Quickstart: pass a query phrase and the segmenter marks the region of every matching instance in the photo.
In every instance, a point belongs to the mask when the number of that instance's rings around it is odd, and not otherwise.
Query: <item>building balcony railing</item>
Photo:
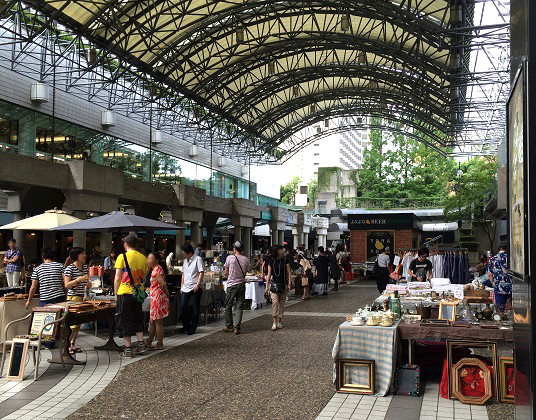
[[[444,205],[444,197],[428,197],[406,198],[379,198],[357,197],[340,197],[336,199],[336,204],[338,208],[354,208],[377,209],[381,210],[390,209],[396,210],[401,209],[421,209],[442,208]]]

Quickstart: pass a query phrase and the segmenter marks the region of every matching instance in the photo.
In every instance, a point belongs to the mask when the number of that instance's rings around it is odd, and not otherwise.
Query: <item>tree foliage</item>
[[[295,203],[295,197],[298,191],[298,186],[300,182],[300,178],[298,176],[294,176],[286,185],[280,185],[280,198],[281,202],[292,205],[296,204]]]
[[[310,207],[314,208],[315,206],[316,200],[318,193],[318,183],[316,180],[312,180],[308,185],[307,191],[308,201],[308,207]]]
[[[365,152],[363,167],[359,174],[358,192],[365,198],[390,198],[395,199],[437,197],[445,197],[447,190],[447,183],[455,168],[455,161],[451,158],[447,158],[423,143],[395,132],[387,132],[376,129],[372,129],[370,133],[370,148]],[[377,124],[379,121],[371,121]]]
[[[448,220],[473,219],[482,220],[485,207],[489,199],[497,184],[496,178],[497,170],[497,156],[484,156],[482,157],[475,157],[460,165],[461,173],[460,178],[456,174],[457,170],[452,174],[448,186],[449,194],[445,203],[445,215]]]

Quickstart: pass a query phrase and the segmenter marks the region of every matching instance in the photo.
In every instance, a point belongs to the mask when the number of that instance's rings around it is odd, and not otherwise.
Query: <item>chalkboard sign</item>
[[[19,339],[15,338],[12,345],[10,355],[7,374],[6,377],[7,380],[15,380],[22,381],[24,377],[24,372],[28,350],[29,344],[29,339]]]
[[[440,305],[439,311],[439,315],[438,319],[448,320],[451,321],[455,321],[456,313],[456,309],[457,303],[451,302],[441,302]]]

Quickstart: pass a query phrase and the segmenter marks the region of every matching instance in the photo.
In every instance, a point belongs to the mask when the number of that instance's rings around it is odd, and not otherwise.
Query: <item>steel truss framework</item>
[[[84,95],[89,100],[147,123],[152,113],[154,124],[160,129],[244,162],[258,163],[285,160],[314,137],[344,129],[337,122],[359,117],[380,116],[379,128],[397,129],[443,153],[493,153],[504,136],[504,105],[508,91],[509,5],[502,0],[383,0],[284,2],[245,0],[131,1],[109,0],[82,1],[36,0],[21,1],[11,0],[0,11],[0,52],[15,70],[49,82],[54,71],[58,88]],[[314,125],[333,118],[332,129],[324,128],[320,134]],[[490,23],[489,13],[499,17]]]

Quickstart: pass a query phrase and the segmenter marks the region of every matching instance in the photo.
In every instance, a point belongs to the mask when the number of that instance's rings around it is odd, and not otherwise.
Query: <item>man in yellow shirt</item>
[[[143,338],[143,319],[142,304],[144,299],[147,295],[144,288],[145,278],[148,268],[145,256],[136,250],[138,237],[134,232],[130,232],[123,240],[125,252],[118,255],[115,265],[116,273],[115,271],[114,289],[117,300],[117,309],[116,324],[118,329],[122,330],[125,349],[120,355],[124,357],[133,357],[134,354],[140,354],[145,352],[145,344]],[[135,334],[138,341],[137,348],[133,352],[131,336]]]

